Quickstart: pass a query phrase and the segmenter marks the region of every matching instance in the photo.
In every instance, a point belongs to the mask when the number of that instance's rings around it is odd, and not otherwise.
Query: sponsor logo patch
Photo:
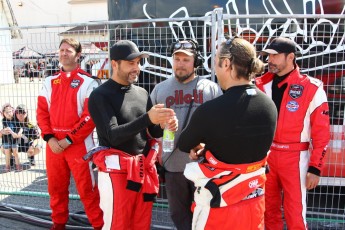
[[[256,89],[247,89],[246,91],[248,95],[256,95],[257,94],[255,90]]]
[[[286,109],[287,107],[288,111],[293,112],[297,111],[299,107],[299,104],[295,101],[289,101],[286,106]]]
[[[61,84],[61,79],[55,79],[53,82],[53,84]]]
[[[70,88],[77,88],[80,84],[80,80],[75,79],[73,80],[72,81],[70,86],[72,87]]]
[[[211,156],[208,160],[211,164],[216,165],[217,165],[217,161],[212,157]]]
[[[250,181],[248,185],[250,187],[248,188],[253,188],[257,187],[259,182],[258,183],[258,179],[257,179]]]
[[[262,166],[262,164],[260,163],[253,165],[247,167],[246,172],[247,173],[255,171],[261,168]]]
[[[291,85],[289,90],[289,94],[291,98],[296,99],[302,96],[304,87],[300,85],[292,84],[294,85]]]

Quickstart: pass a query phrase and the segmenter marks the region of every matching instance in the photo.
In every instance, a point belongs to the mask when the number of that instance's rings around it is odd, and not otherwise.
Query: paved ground
[[[36,225],[32,224],[32,225],[27,223],[13,220],[6,217],[0,217],[0,229],[5,230],[5,229],[10,230],[45,230],[49,228],[47,227],[40,227]]]

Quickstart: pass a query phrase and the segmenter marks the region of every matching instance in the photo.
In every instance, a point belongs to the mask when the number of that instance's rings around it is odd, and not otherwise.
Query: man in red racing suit
[[[329,113],[327,98],[322,82],[317,79],[304,75],[300,74],[299,69],[295,62],[295,44],[290,39],[284,38],[275,38],[267,49],[262,52],[269,54],[269,72],[256,80],[256,86],[272,98],[276,105],[278,110],[278,119],[275,135],[268,158],[268,164],[270,169],[267,175],[265,203],[266,201],[265,222],[265,226],[267,230],[274,230],[283,229],[283,224],[281,207],[283,199],[284,214],[288,229],[307,229],[306,216],[306,189],[312,189],[316,187],[319,181],[319,177],[323,166],[326,149],[330,138]],[[281,194],[282,190],[284,199]]]
[[[62,65],[60,72],[55,75],[46,78],[42,89],[38,97],[37,120],[42,133],[43,139],[47,142],[46,149],[46,162],[48,182],[48,190],[50,197],[50,204],[52,211],[52,220],[54,224],[51,229],[65,229],[65,225],[68,220],[68,209],[70,177],[71,171],[75,180],[77,189],[89,220],[92,225],[95,229],[101,229],[103,225],[102,211],[99,206],[99,192],[95,182],[92,168],[89,162],[85,162],[81,160],[82,156],[86,154],[88,150],[94,147],[92,135],[95,126],[89,114],[88,107],[88,98],[93,89],[100,84],[88,74],[79,68],[78,61],[81,51],[81,46],[79,42],[73,39],[63,39],[60,44],[59,53],[59,58]]]

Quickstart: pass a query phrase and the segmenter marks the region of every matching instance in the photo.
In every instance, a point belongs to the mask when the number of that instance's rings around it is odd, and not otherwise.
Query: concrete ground
[[[40,227],[36,225],[32,224],[33,225],[24,222],[18,221],[13,220],[6,217],[0,217],[0,229],[7,230],[44,230],[48,229],[48,227]]]

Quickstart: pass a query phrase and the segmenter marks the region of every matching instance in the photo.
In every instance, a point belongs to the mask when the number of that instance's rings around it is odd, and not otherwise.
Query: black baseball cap
[[[268,47],[260,52],[262,54],[270,54],[289,53],[296,53],[296,46],[294,42],[290,39],[282,37],[279,37],[272,40],[272,41],[268,46]]]
[[[111,47],[110,54],[111,61],[112,60],[116,60],[114,61],[121,60],[128,60],[126,61],[132,60],[140,56],[141,58],[145,58],[149,57],[149,55],[145,53],[139,51],[138,47],[137,46],[134,42],[127,40],[121,40],[117,42]]]

